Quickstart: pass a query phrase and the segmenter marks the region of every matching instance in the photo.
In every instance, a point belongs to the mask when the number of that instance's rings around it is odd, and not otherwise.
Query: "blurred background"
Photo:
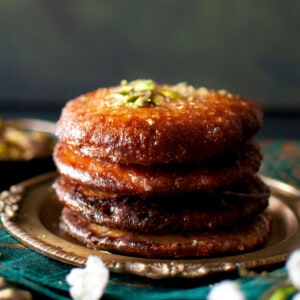
[[[225,89],[251,99],[263,107],[266,115],[266,119],[263,134],[269,135],[300,137],[300,1],[286,0],[261,1],[199,0],[154,0],[150,1],[136,0],[86,0],[0,0],[0,117],[15,116],[26,116],[57,120],[61,109],[68,100],[98,87],[116,85],[123,79],[150,78],[158,82],[173,83],[185,81],[194,85],[218,89]]]

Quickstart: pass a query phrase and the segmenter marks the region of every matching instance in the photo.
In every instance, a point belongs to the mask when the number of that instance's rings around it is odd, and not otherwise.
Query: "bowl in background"
[[[0,119],[0,191],[7,189],[12,185],[43,173],[55,170],[55,166],[52,157],[53,148],[56,142],[55,133],[55,129],[56,123],[38,119],[20,118],[18,119]],[[31,150],[27,150],[31,147]]]

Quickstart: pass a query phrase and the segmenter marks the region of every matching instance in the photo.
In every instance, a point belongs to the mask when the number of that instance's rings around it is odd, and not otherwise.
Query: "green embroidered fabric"
[[[56,299],[60,300],[71,299],[68,292],[69,288],[65,280],[66,276],[72,267],[39,254],[32,250],[21,244],[8,233],[0,223],[0,275],[17,283],[21,288],[30,290],[33,294],[38,293],[39,297],[42,296],[46,299]],[[207,282],[204,280],[181,280],[173,281],[169,280],[157,281],[127,274],[117,274],[111,273],[109,283],[104,294],[103,299],[153,299],[206,299],[208,293],[213,286],[213,282]],[[260,140],[264,157],[260,172],[264,175],[278,179],[297,187],[300,187],[300,141],[286,140]],[[268,291],[278,284],[278,281],[272,277],[259,277],[247,278],[241,277],[233,279],[238,283],[248,299],[256,299],[263,298]],[[284,265],[270,274],[279,274],[284,277],[286,277]]]

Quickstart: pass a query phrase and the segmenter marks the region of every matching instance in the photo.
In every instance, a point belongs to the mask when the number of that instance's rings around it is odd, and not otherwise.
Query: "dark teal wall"
[[[34,104],[45,99],[55,105],[60,106],[69,99],[100,86],[117,84],[121,79],[152,78],[159,82],[175,83],[183,81],[212,88],[224,88],[250,98],[267,108],[278,109],[300,109],[300,1],[282,0],[265,1],[193,0],[108,0],[104,1],[60,0],[0,0],[0,104],[4,105],[8,101],[30,101]]]

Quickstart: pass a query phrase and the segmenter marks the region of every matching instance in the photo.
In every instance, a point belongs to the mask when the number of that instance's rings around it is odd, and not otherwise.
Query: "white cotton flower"
[[[296,289],[300,290],[300,248],[299,250],[295,250],[289,257],[286,263],[286,267],[289,279],[290,279],[295,288],[298,288]]]
[[[300,292],[299,292],[295,294],[291,299],[294,300],[300,300]]]
[[[244,295],[240,289],[239,288],[238,284],[232,281],[228,280],[224,280],[219,283],[216,284],[209,293],[207,299],[210,300],[220,300],[224,299],[237,300],[244,300],[246,299]]]
[[[87,259],[85,268],[73,268],[67,276],[66,279],[67,283],[71,286],[70,290],[70,294],[73,300],[97,300],[101,298],[107,285],[109,277],[109,271],[104,265],[102,261],[99,257],[95,256],[89,256]]]

